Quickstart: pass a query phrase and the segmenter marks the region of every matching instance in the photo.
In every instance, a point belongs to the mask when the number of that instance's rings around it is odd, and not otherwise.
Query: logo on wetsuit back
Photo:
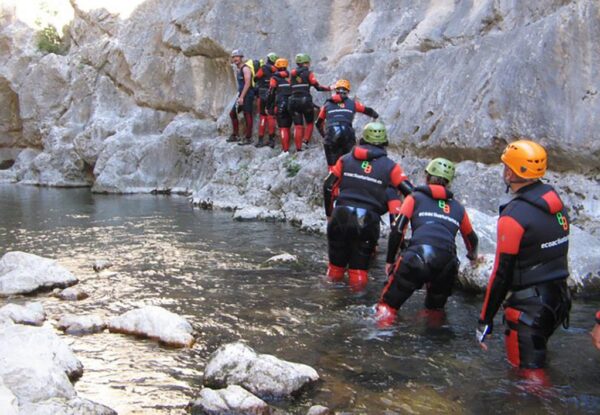
[[[366,174],[370,174],[372,171],[372,165],[367,161],[363,161],[361,165],[361,167]]]
[[[302,78],[299,76],[296,77],[296,81],[298,84],[302,83]]]
[[[439,208],[443,210],[444,213],[449,214],[450,212],[450,205],[446,203],[447,202],[443,200],[439,200],[438,203]]]
[[[345,108],[345,104],[342,102],[343,103],[339,103],[338,106],[341,108]]]
[[[558,222],[562,227],[566,232],[569,228],[568,222],[566,217],[560,212],[559,211],[556,215]]]

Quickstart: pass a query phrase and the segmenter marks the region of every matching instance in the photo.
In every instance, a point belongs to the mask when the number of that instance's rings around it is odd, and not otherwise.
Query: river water
[[[223,344],[242,339],[258,352],[309,365],[319,371],[322,381],[292,402],[273,402],[275,407],[303,415],[311,404],[321,404],[340,412],[368,414],[423,413],[600,413],[600,352],[593,349],[588,333],[600,301],[574,301],[570,330],[559,329],[550,342],[549,373],[554,386],[545,390],[532,390],[518,378],[505,361],[499,317],[495,334],[488,340],[490,350],[484,354],[474,343],[474,326],[483,297],[457,293],[448,301],[446,318],[439,322],[421,315],[424,294],[418,292],[402,307],[398,323],[389,329],[378,330],[370,317],[383,285],[383,253],[378,256],[367,291],[356,295],[345,286],[328,284],[322,278],[326,264],[326,237],[306,234],[284,223],[235,222],[229,212],[207,211],[192,208],[185,197],[141,195],[93,195],[86,189],[53,189],[0,184],[0,253],[19,250],[57,259],[80,279],[80,284],[91,296],[80,302],[64,302],[44,293],[34,298],[43,302],[52,325],[65,313],[95,313],[112,316],[142,305],[159,305],[186,317],[198,332],[197,344],[191,349],[168,349],[150,341],[107,332],[79,337],[63,335],[85,367],[83,376],[75,385],[80,396],[108,405],[122,414],[180,414],[201,388],[203,369],[211,352]],[[300,264],[264,267],[265,260],[284,251],[298,256]],[[108,258],[115,265],[98,274],[91,269],[95,259]],[[22,303],[33,298],[16,297],[9,301]]]

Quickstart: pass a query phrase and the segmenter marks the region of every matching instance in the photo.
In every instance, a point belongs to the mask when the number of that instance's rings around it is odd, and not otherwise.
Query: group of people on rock
[[[356,112],[363,113],[375,119],[379,117],[375,110],[348,96],[352,86],[348,80],[340,79],[332,86],[324,86],[319,83],[310,68],[311,58],[307,53],[300,53],[295,56],[296,67],[290,71],[288,59],[280,57],[271,51],[264,60],[244,60],[243,52],[237,48],[231,55],[232,62],[238,68],[237,75],[238,93],[234,104],[229,113],[233,131],[227,142],[236,142],[240,145],[252,145],[253,113],[255,97],[258,101],[259,115],[258,139],[254,146],[259,147],[268,146],[274,149],[276,125],[279,128],[282,152],[289,152],[292,135],[291,127],[293,123],[293,138],[296,151],[302,151],[310,142],[315,124],[315,113],[319,111],[316,124],[319,132],[324,138],[324,148],[328,165],[331,169],[339,157],[352,149],[356,142],[355,134],[352,124]],[[317,105],[312,101],[311,86],[318,91],[335,91],[322,107]],[[243,112],[246,126],[245,137],[240,139],[238,113]],[[268,139],[264,138],[268,131]]]
[[[388,212],[391,229],[388,244],[385,270],[388,278],[375,309],[375,318],[380,326],[386,327],[394,322],[398,310],[416,290],[426,286],[425,309],[430,313],[442,313],[458,274],[459,266],[455,236],[460,232],[473,267],[479,264],[478,239],[464,206],[456,200],[449,187],[455,175],[456,164],[444,158],[434,158],[425,166],[425,183],[415,187],[405,174],[401,166],[387,156],[388,135],[385,125],[379,122],[367,123],[358,145],[352,125],[354,114],[359,111],[377,120],[378,112],[348,97],[350,82],[341,78],[333,87],[321,86],[310,69],[310,57],[303,53],[296,55],[296,68],[288,70],[288,60],[270,52],[263,63],[244,61],[242,51],[234,50],[232,60],[238,67],[238,98],[230,113],[234,131],[228,141],[240,141],[237,114],[241,110],[246,120],[246,137],[238,144],[251,144],[253,99],[258,94],[260,113],[257,147],[268,145],[274,148],[275,124],[279,127],[283,152],[288,152],[290,143],[290,127],[294,124],[294,142],[297,152],[311,139],[315,110],[309,88],[335,92],[319,109],[317,128],[324,137],[324,148],[329,171],[323,186],[324,205],[327,221],[328,257],[327,278],[333,282],[343,281],[347,272],[349,288],[358,292],[367,286],[369,266],[374,256],[380,233],[380,217]],[[495,260],[476,329],[476,338],[482,348],[487,349],[485,340],[493,331],[493,319],[501,305],[504,311],[506,353],[510,364],[520,369],[523,376],[543,383],[547,382],[544,370],[548,340],[559,325],[568,326],[571,300],[567,282],[570,220],[565,206],[555,189],[542,181],[547,169],[547,153],[541,145],[528,139],[521,139],[507,145],[500,158],[504,166],[503,180],[512,199],[500,207]],[[595,346],[600,349],[600,310],[592,334]],[[405,237],[409,223],[411,228],[411,239]],[[263,140],[266,127],[269,134],[268,142]]]

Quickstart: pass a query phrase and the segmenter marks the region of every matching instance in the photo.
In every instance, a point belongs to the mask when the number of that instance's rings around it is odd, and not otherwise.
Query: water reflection
[[[369,316],[382,288],[382,257],[365,294],[352,294],[344,284],[327,284],[321,277],[326,261],[324,237],[304,234],[282,224],[231,221],[231,213],[193,210],[185,198],[141,195],[125,196],[93,195],[84,189],[66,190],[0,185],[0,252],[20,250],[58,259],[76,275],[91,298],[78,302],[63,302],[49,295],[40,296],[53,324],[65,313],[98,313],[109,316],[143,305],[160,305],[189,319],[198,332],[198,341],[192,349],[166,349],[150,341],[106,333],[80,337],[64,336],[86,368],[75,387],[82,396],[106,404],[122,414],[184,414],[186,404],[200,389],[203,368],[210,353],[223,343],[243,339],[255,350],[311,365],[318,370],[324,381],[293,402],[276,402],[280,408],[303,415],[311,402],[349,413],[512,413],[516,412],[597,413],[600,406],[600,354],[593,349],[586,332],[591,328],[593,312],[600,303],[575,303],[570,331],[559,330],[550,343],[551,376],[555,385],[549,396],[536,396],[523,389],[505,362],[500,327],[490,340],[491,353],[481,353],[473,341],[473,325],[482,299],[458,294],[449,299],[446,318],[436,319],[421,315],[423,293],[416,293],[403,307],[398,323],[386,330],[377,330]],[[283,252],[295,253],[301,259],[298,266],[263,267],[265,259]],[[115,265],[99,273],[91,270],[94,259],[109,258]],[[16,302],[31,300],[17,297]]]

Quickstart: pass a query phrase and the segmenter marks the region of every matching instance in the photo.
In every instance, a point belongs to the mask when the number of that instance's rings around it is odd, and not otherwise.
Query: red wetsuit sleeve
[[[393,168],[390,174],[390,176],[391,182],[394,187],[399,187],[402,182],[408,179],[407,177],[400,166],[400,165],[396,164]]]
[[[360,113],[364,113],[366,107],[361,103],[357,100],[355,100],[355,105],[356,111]]]
[[[325,104],[320,109],[319,114],[317,118],[323,120],[325,120],[326,116]]]
[[[465,210],[460,226],[460,231],[464,242],[468,252],[466,256],[470,259],[477,259],[478,243],[478,238],[472,227],[468,214]]]
[[[332,90],[327,86],[324,86],[320,85],[315,76],[313,72],[310,72],[308,80],[309,80],[309,84],[319,91],[328,91]]]
[[[262,68],[263,67],[259,68],[255,75],[255,78],[258,79],[262,78],[264,75],[264,73]]]
[[[501,216],[498,222],[497,229],[497,246],[494,266],[487,287],[483,305],[480,316],[480,322],[490,324],[503,301],[511,285],[516,259],[519,252],[521,242],[524,232],[524,228],[513,218],[509,216]]]

